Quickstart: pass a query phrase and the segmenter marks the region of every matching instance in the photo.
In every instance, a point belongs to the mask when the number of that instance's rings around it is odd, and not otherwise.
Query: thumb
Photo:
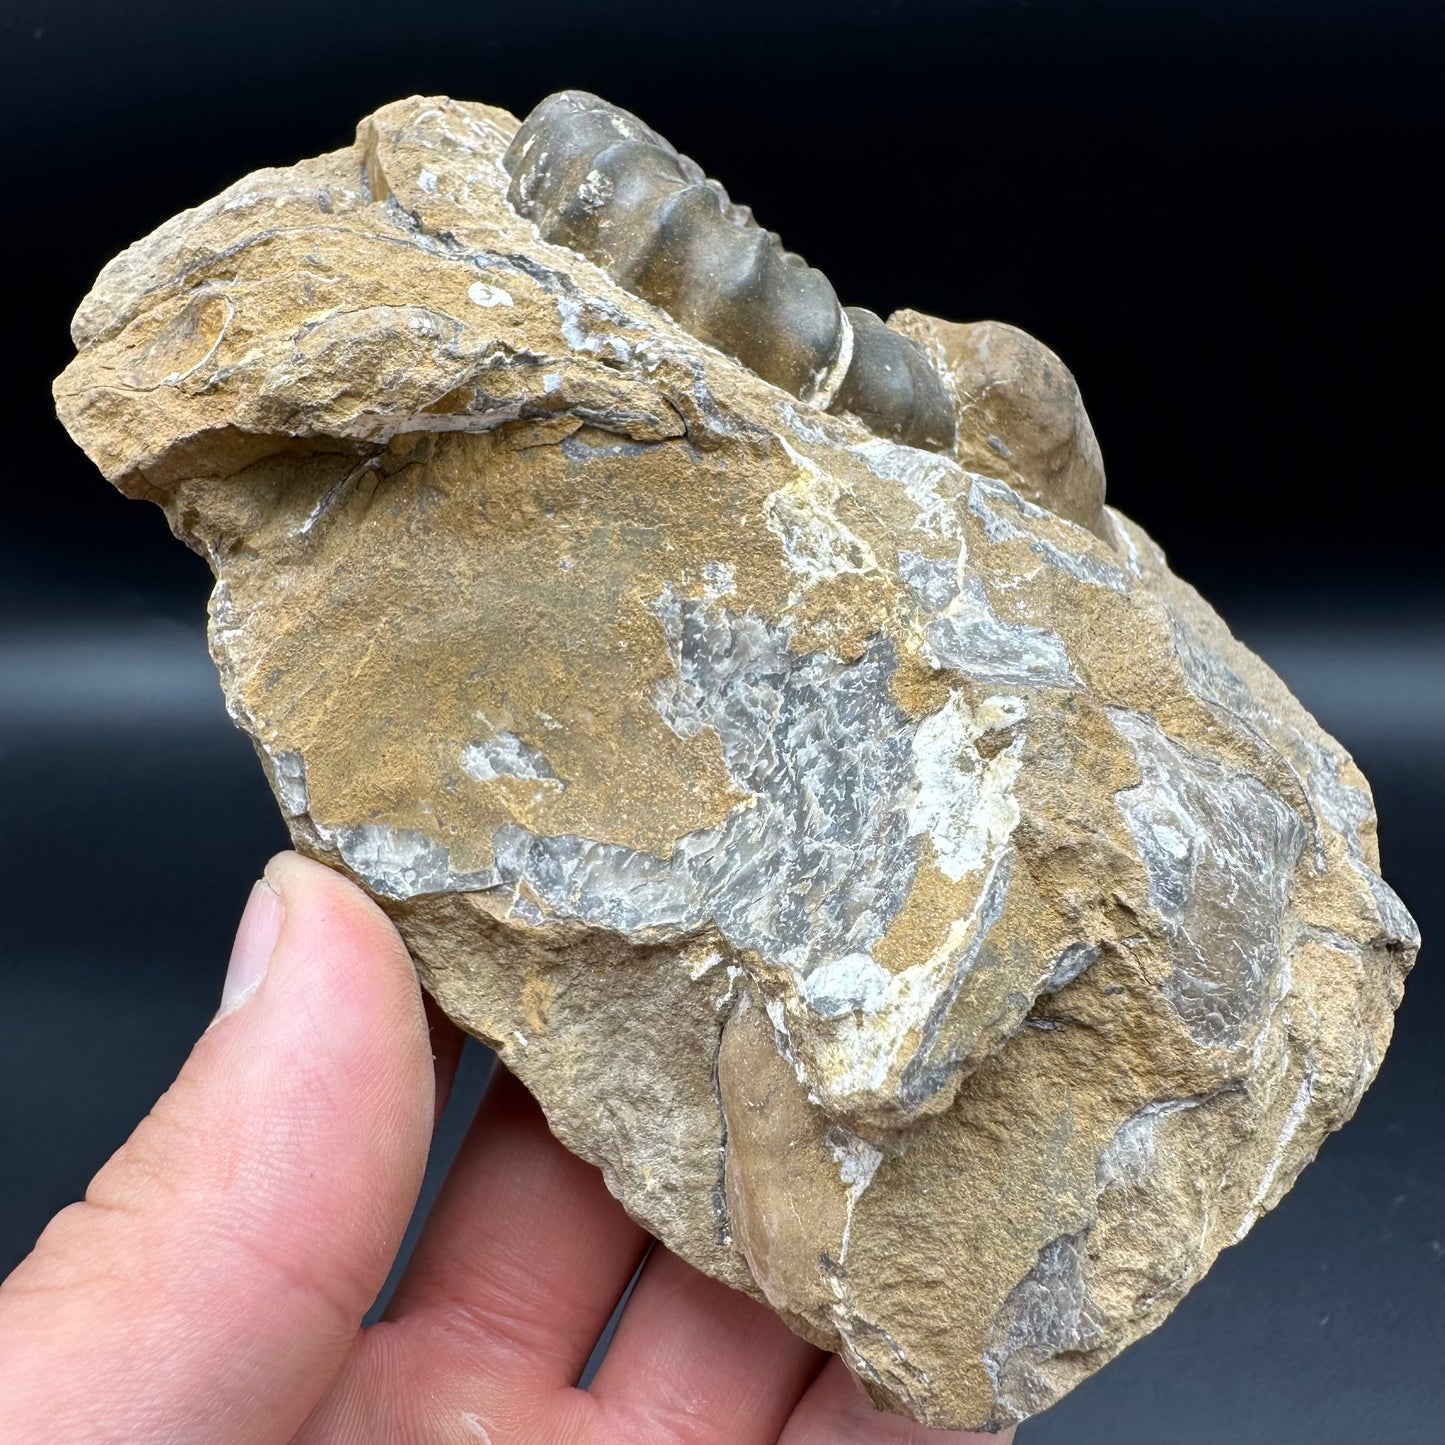
[[[409,959],[389,921],[360,891],[322,865],[283,853],[253,890],[238,935],[221,1012],[198,1042],[174,1084],[92,1183],[84,1201],[62,1211],[0,1290],[0,1440],[277,1442],[292,1436],[336,1372],[389,1268],[420,1186],[432,1125],[434,1078],[421,1000]]]

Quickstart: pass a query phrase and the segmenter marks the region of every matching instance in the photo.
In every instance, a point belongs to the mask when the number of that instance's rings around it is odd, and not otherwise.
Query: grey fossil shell
[[[936,451],[948,451],[955,439],[955,411],[947,389],[918,342],[889,328],[872,311],[841,306],[829,281],[761,227],[691,160],[636,117],[588,92],[559,91],[541,102],[523,122],[503,160],[512,180],[507,200],[550,241],[568,246],[591,259],[623,287],[668,311],[680,325],[797,397],[833,411],[850,411],[881,437]]]

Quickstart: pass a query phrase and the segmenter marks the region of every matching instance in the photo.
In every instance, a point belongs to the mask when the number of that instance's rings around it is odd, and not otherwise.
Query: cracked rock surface
[[[1380,874],[1371,794],[1352,761],[1103,495],[1098,450],[1063,364],[1021,332],[901,314],[893,325],[927,349],[958,410],[953,452],[915,450],[790,395],[696,338],[512,210],[503,158],[519,122],[487,106],[413,97],[362,121],[355,147],[250,177],[163,226],[108,265],[74,319],[77,357],[55,385],[61,419],[118,488],[155,501],[216,571],[209,638],[232,714],[254,741],[299,849],[347,871],[383,902],[447,1014],[497,1050],[635,1218],[697,1267],[766,1301],[804,1336],[841,1354],[878,1403],[936,1426],[994,1427],[1039,1411],[1163,1318],[1224,1247],[1242,1237],[1355,1107],[1379,1065],[1418,936]]]

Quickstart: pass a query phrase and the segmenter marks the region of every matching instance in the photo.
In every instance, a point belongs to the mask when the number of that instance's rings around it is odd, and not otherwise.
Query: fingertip
[[[322,927],[339,931],[351,942],[397,965],[408,986],[415,980],[408,955],[396,929],[380,906],[360,887],[336,869],[293,851],[283,851],[273,856],[263,868],[262,881],[281,898],[287,920],[302,928]]]
[[[351,895],[363,901],[370,902],[363,890],[335,869],[317,860],[292,850],[283,850],[270,857],[262,871],[263,878],[284,897],[290,892],[333,889],[339,894]]]
[[[265,884],[279,896],[284,911],[264,985],[258,993],[253,1026],[266,1031],[270,1052],[284,1054],[293,1088],[310,1089],[317,1100],[329,1099],[351,1124],[376,1136],[358,1147],[389,1164],[393,1189],[402,1182],[419,1189],[434,1118],[435,1084],[429,1026],[413,963],[393,924],[371,896],[331,867],[290,851],[272,857],[263,873]]]
[[[289,850],[273,856],[263,871],[263,883],[280,898],[283,916],[275,937],[272,959],[280,977],[275,992],[291,995],[300,990],[316,995],[315,1002],[325,1012],[316,1022],[326,1035],[336,1037],[349,1021],[361,1026],[363,1036],[351,1042],[384,1046],[391,1064],[408,1063],[417,1079],[430,1075],[431,1055],[429,1029],[416,972],[401,937],[381,907],[358,886],[331,867]]]
[[[235,936],[223,985],[221,1001],[211,1026],[237,1010],[255,994],[264,981],[284,919],[284,903],[279,893],[263,878],[253,885]]]

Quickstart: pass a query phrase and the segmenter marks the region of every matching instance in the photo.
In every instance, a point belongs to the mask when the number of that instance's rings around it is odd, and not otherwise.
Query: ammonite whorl
[[[954,407],[945,385],[917,342],[892,330],[868,310],[841,307],[827,278],[782,247],[778,237],[758,226],[747,208],[735,205],[720,186],[637,117],[584,91],[563,91],[546,98],[524,120],[503,161],[512,177],[507,199],[549,241],[570,247],[591,259],[624,288],[664,309],[684,328],[806,402],[854,414],[879,436],[933,450],[948,451],[955,437]]]

